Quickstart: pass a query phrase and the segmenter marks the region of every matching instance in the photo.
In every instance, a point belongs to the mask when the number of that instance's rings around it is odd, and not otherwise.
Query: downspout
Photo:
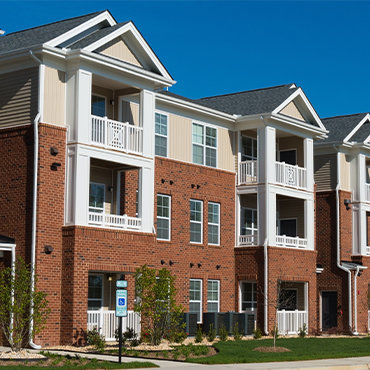
[[[340,178],[340,154],[337,147],[335,145],[334,148],[337,152],[337,175],[336,198],[336,220],[337,226],[336,224],[337,238],[337,267],[343,271],[347,272],[348,276],[348,313],[349,317],[348,321],[350,332],[352,333],[352,296],[351,275],[351,271],[340,264],[340,213],[339,215],[340,210],[339,198]]]
[[[264,329],[265,335],[269,335],[268,324],[268,251],[267,247],[268,243],[268,237],[266,237],[264,243]]]
[[[37,204],[37,191],[38,169],[38,149],[39,145],[38,126],[41,114],[40,111],[40,104],[41,74],[41,62],[30,50],[29,53],[32,58],[39,64],[39,78],[38,87],[39,91],[38,98],[38,112],[34,120],[34,168],[33,189],[32,224],[31,256],[31,294],[33,295],[35,287],[35,271],[36,249],[36,238]],[[34,324],[33,319],[33,302],[31,303],[30,312],[31,319],[30,322],[30,332],[29,345],[34,349],[41,349],[41,346],[36,344],[33,342],[32,333]]]
[[[354,277],[354,326],[353,335],[358,335],[357,328],[357,279],[360,269],[359,265],[358,267],[357,265],[356,270]]]

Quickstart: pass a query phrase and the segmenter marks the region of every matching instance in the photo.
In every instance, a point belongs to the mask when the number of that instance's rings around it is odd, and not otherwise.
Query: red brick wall
[[[351,192],[344,191],[340,191],[339,194],[340,216],[340,230],[341,252],[341,259],[345,261],[350,261],[352,254],[352,206],[350,205],[348,210],[347,210],[343,200],[347,199],[351,200]]]
[[[130,217],[136,217],[136,192],[138,189],[139,169],[133,169],[131,170],[125,170],[121,175],[121,204],[120,202],[121,208],[121,214],[126,214]]]

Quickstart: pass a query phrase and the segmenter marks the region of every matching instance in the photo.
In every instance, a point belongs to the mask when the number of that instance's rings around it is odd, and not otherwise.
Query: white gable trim
[[[133,24],[133,23],[129,22],[108,35],[82,49],[91,52],[95,50],[109,42],[114,39],[122,35],[127,32],[131,32],[139,43],[140,45],[148,56],[150,60],[160,72],[162,76],[168,79],[172,80],[171,77],[150,47]]]
[[[60,44],[65,42],[90,28],[100,23],[105,20],[112,26],[116,24],[116,22],[113,18],[108,11],[99,14],[95,17],[87,21],[59,36],[47,42],[46,41],[46,45],[54,47]]]
[[[343,141],[345,142],[349,142],[350,139],[355,133],[366,121],[370,120],[370,115],[369,113],[365,115],[365,116],[355,127],[344,139]],[[369,138],[369,137],[365,140],[366,143]]]
[[[318,115],[317,114],[311,104],[308,100],[301,88],[299,88],[282,103],[276,108],[273,110],[272,114],[274,115],[279,114],[280,111],[297,97],[300,96],[304,102],[308,110],[313,117],[315,121],[322,130],[326,131],[326,130]]]

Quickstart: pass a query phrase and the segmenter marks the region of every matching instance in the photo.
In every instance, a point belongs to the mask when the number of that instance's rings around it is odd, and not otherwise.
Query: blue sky
[[[369,24],[370,6],[369,1],[208,1],[92,1],[0,1],[0,27],[8,33],[35,26],[108,8],[118,22],[129,20],[133,21],[177,82],[171,91],[192,98],[222,94],[294,82],[303,89],[321,117],[370,111],[370,28]]]

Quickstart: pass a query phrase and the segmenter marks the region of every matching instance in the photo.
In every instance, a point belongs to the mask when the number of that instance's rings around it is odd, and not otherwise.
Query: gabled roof
[[[358,114],[330,117],[322,119],[324,125],[329,132],[327,137],[324,142],[329,143],[343,142],[352,131],[356,129],[356,128],[367,115],[367,113],[358,113]],[[357,130],[352,134],[349,141],[357,141],[361,142],[361,137],[365,136],[363,140],[370,135],[370,125],[363,125]],[[368,133],[365,137],[366,129]]]
[[[51,40],[76,27],[104,12],[105,11],[96,12],[81,16],[59,21],[44,25],[8,34],[0,37],[0,53],[10,52],[11,51],[24,48],[30,48],[37,45],[43,44],[50,40]]]

